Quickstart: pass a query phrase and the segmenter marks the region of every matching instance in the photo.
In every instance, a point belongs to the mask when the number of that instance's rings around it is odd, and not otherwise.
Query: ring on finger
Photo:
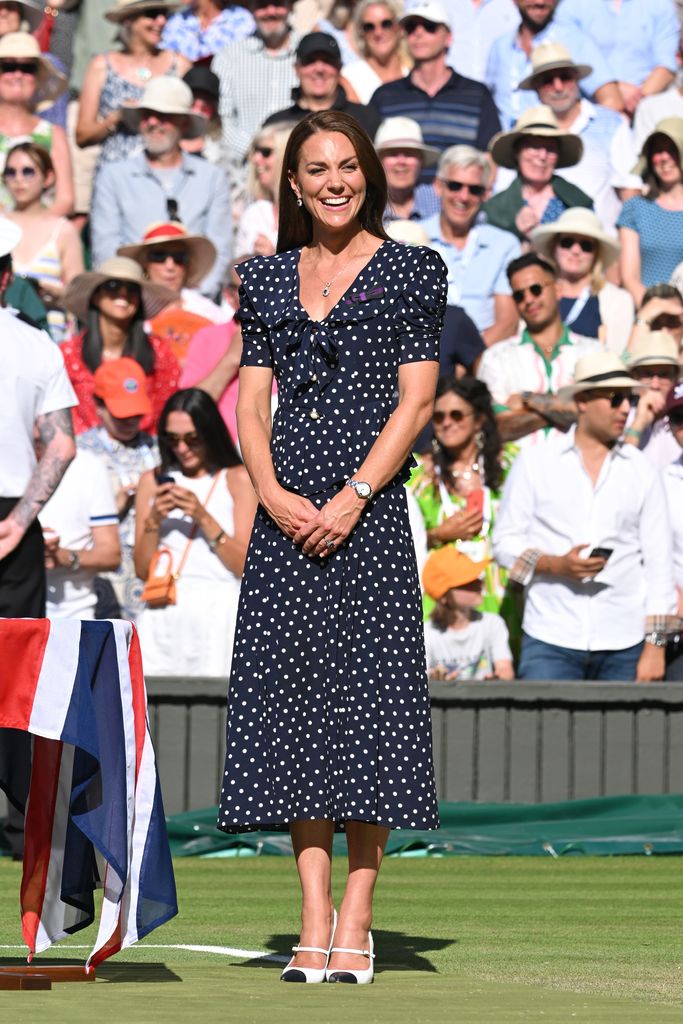
[[[335,542],[329,539],[325,539],[324,543],[328,550],[332,550],[336,547]]]

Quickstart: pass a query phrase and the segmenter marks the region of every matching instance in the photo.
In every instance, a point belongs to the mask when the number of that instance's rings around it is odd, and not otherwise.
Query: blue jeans
[[[560,680],[631,681],[635,680],[637,664],[643,648],[643,642],[622,650],[585,651],[567,648],[541,641],[523,633],[520,662],[517,675],[519,679],[532,680]]]

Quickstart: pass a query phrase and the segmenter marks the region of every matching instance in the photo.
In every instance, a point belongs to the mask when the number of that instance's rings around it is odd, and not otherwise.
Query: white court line
[[[132,951],[136,948],[153,949],[179,949],[197,952],[205,952],[217,955],[250,959],[260,959],[285,963],[289,961],[289,957],[267,952],[228,947],[209,945],[182,944],[162,945],[149,944],[144,942],[127,947],[127,951]],[[59,947],[55,945],[54,949],[60,949],[64,951],[82,949],[91,949],[90,945],[74,945],[70,944]],[[26,950],[26,945],[0,945],[0,949],[15,950]]]

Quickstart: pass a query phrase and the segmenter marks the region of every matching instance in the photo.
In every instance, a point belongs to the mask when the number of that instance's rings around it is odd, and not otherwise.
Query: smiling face
[[[278,184],[275,177],[277,159],[275,147],[275,141],[272,136],[262,135],[253,147],[250,157],[258,183],[266,192],[274,194]]]
[[[520,142],[517,147],[517,163],[519,174],[523,181],[537,186],[549,184],[556,167],[559,153],[559,144],[556,139],[536,137],[530,137]]]
[[[681,166],[677,149],[672,140],[663,134],[656,134],[648,146],[648,162],[660,188],[666,190],[680,183],[682,179]]]
[[[95,290],[90,303],[99,310],[100,314],[108,319],[118,323],[123,323],[132,320],[140,308],[141,302],[141,294],[139,286],[132,282],[112,280],[105,282]]]
[[[162,35],[167,21],[167,14],[161,10],[152,18],[149,13],[144,12],[136,17],[129,19],[130,33],[131,38],[151,49],[159,49]]]
[[[574,281],[579,280],[590,273],[597,257],[598,249],[598,244],[595,239],[575,234],[563,234],[556,239],[553,253],[555,261],[559,268],[560,274],[565,280]],[[583,251],[590,245],[590,252]]]
[[[312,101],[317,105],[331,103],[336,95],[341,69],[322,56],[313,54],[311,58],[302,63],[298,60],[295,64],[295,70],[299,79],[302,97],[306,100]]]
[[[140,132],[142,136],[146,152],[151,156],[161,156],[171,152],[179,147],[186,121],[185,115],[169,114],[143,109],[140,118]]]
[[[366,197],[366,181],[353,145],[344,134],[337,132],[317,132],[309,137],[301,147],[296,173],[289,172],[289,181],[296,195],[302,199],[304,205],[316,223],[327,230],[337,231],[347,229],[357,218]]]
[[[540,75],[534,80],[534,86],[542,103],[550,107],[556,115],[564,115],[579,102],[580,96],[577,75],[569,67]]]
[[[541,267],[533,265],[524,268],[513,274],[510,284],[517,310],[531,331],[539,331],[550,325],[555,319],[559,318],[559,309],[555,282],[550,274]],[[536,290],[539,294],[535,295]]]
[[[12,32],[20,31],[21,25],[21,16],[20,5],[17,3],[0,0],[0,37]]]
[[[257,26],[257,31],[267,47],[275,47],[283,41],[289,31],[288,24],[288,19],[291,12],[292,4],[273,0],[255,0],[252,9],[252,13]]]
[[[16,59],[7,57],[0,60],[0,101],[8,103],[27,107],[31,106],[36,92],[37,82],[38,64],[36,60],[30,58]]]
[[[360,27],[366,50],[368,56],[375,57],[380,60],[385,59],[391,55],[397,50],[402,34],[401,27],[392,11],[382,3],[373,3],[364,8],[361,20]]]
[[[401,147],[382,149],[379,155],[386,175],[389,190],[402,191],[415,189],[422,167],[422,157],[420,151],[402,148]]]
[[[548,24],[552,17],[559,0],[514,0],[520,12],[523,24],[534,29],[539,30],[543,28]]]
[[[434,187],[441,200],[442,217],[446,220],[451,230],[459,234],[468,231],[478,214],[486,194],[477,196],[471,192],[469,185],[478,191],[484,187],[484,170],[475,164],[464,167],[453,165],[446,168],[434,182]],[[457,190],[453,189],[449,184],[462,186]]]
[[[481,427],[482,419],[475,411],[472,405],[458,395],[452,392],[448,392],[435,400],[432,423],[435,437],[446,451],[461,449],[467,446],[472,440],[477,430]]]

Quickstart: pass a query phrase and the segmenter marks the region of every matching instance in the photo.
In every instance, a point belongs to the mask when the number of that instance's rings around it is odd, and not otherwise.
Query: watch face
[[[355,485],[355,489],[358,495],[362,498],[367,499],[371,496],[372,490],[371,486],[365,482],[357,482]]]

